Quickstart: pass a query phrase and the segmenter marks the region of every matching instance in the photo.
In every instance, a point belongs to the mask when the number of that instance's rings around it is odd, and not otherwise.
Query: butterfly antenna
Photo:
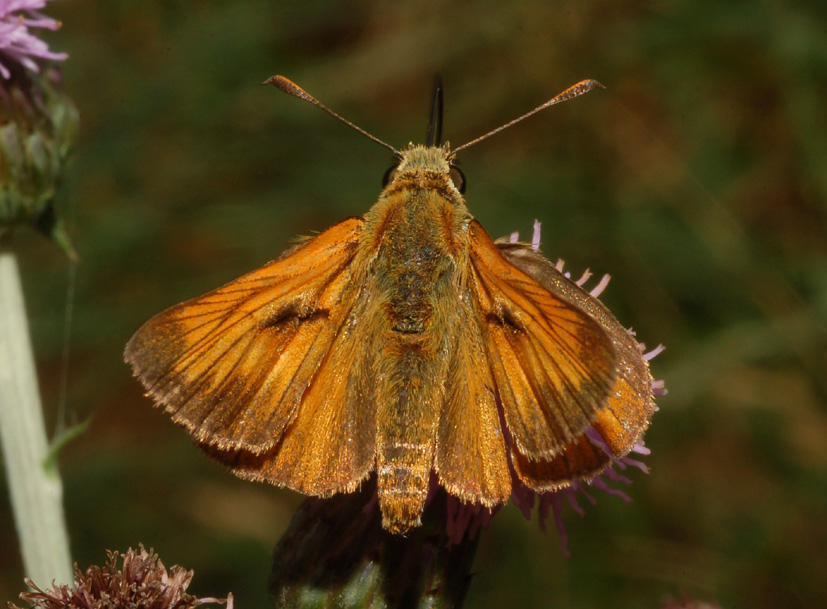
[[[333,111],[327,107],[292,81],[285,77],[280,75],[276,75],[267,79],[263,84],[272,84],[282,91],[293,96],[308,102],[318,107],[341,122],[347,125],[373,141],[391,150],[395,154],[399,154],[397,149],[364,130]]]
[[[441,76],[437,75],[435,79],[430,116],[426,139],[426,146],[430,147],[439,146],[441,143],[443,114],[443,88]]]
[[[480,142],[551,106],[559,103],[582,95],[595,88],[606,89],[599,81],[589,79],[581,81],[565,90],[546,102],[527,113],[451,151],[456,153]]]

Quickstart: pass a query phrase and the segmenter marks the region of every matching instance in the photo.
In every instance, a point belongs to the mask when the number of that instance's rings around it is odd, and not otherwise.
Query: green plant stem
[[[47,468],[44,463],[49,451],[17,262],[14,252],[0,250],[0,436],[13,510],[26,576],[42,587],[55,581],[59,584],[72,584],[73,574],[62,502],[62,484],[56,467]]]

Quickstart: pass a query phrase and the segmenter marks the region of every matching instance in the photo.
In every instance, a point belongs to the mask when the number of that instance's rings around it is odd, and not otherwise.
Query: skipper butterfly
[[[402,534],[419,525],[433,473],[445,489],[462,500],[492,506],[507,501],[516,478],[536,492],[551,491],[600,474],[611,458],[587,436],[594,427],[615,457],[627,454],[647,425],[654,408],[650,371],[635,339],[598,300],[571,281],[528,244],[495,242],[469,212],[463,195],[465,179],[454,164],[457,152],[538,111],[601,85],[585,80],[507,125],[455,149],[440,144],[441,88],[437,92],[427,143],[398,151],[345,120],[286,78],[277,75],[266,82],[310,102],[392,150],[397,157],[376,204],[362,217],[353,217],[295,245],[272,262],[213,291],[167,309],[147,321],[129,341],[124,356],[153,399],[190,432],[201,449],[243,478],[265,481],[317,497],[353,491],[375,471],[384,528]]]

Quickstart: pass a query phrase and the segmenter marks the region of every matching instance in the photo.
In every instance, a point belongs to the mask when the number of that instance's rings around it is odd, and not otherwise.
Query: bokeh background
[[[728,608],[827,607],[827,35],[827,5],[821,2],[674,0],[647,3],[627,0],[380,2],[266,2],[262,0],[71,0],[48,5],[65,27],[47,38],[54,50],[69,52],[64,81],[82,113],[82,133],[60,200],[81,258],[74,293],[66,424],[91,419],[90,430],[64,450],[61,461],[73,554],[82,567],[103,561],[105,548],[122,550],[141,542],[158,550],[165,562],[196,569],[191,590],[200,596],[233,593],[240,608],[268,606],[265,587],[271,551],[302,497],[263,485],[241,482],[202,456],[181,430],[152,408],[122,360],[123,344],[151,314],[249,271],[281,253],[293,236],[320,231],[346,216],[363,214],[376,199],[389,154],[317,110],[258,83],[276,72],[288,75],[337,111],[397,147],[423,139],[432,79],[441,72],[447,90],[445,135],[458,145],[522,113],[583,77],[598,78],[609,88],[556,107],[462,154],[469,208],[496,237],[518,229],[528,235],[535,217],[543,222],[543,249],[549,257],[614,277],[603,300],[650,345],[667,344],[652,370],[669,385],[648,435],[650,475],[634,474],[633,504],[602,495],[583,518],[566,512],[571,558],[563,558],[556,533],[545,534],[509,506],[483,535],[467,607],[654,607],[667,597],[713,600]],[[23,229],[16,234],[47,417],[53,427],[59,395],[68,263],[52,244]],[[6,493],[0,501],[0,600],[12,600],[22,588],[22,571]]]

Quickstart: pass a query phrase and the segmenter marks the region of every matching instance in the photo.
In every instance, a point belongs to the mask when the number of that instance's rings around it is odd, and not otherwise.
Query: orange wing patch
[[[579,480],[590,480],[601,473],[610,462],[610,458],[604,450],[596,445],[585,434],[580,436],[572,443],[566,446],[561,453],[549,460],[532,461],[518,450],[512,450],[513,463],[515,471],[524,484],[533,490],[539,492],[556,491],[568,486],[573,482]]]
[[[614,385],[617,356],[610,338],[601,325],[585,312],[541,285],[506,259],[482,227],[475,220],[470,227],[471,290],[485,324],[484,336],[488,357],[508,427],[517,451],[529,461],[550,461],[571,445],[576,445],[585,431],[604,407]]]
[[[202,448],[212,457],[230,467],[235,474],[243,478],[270,482],[307,494],[325,497],[337,492],[351,492],[373,470],[375,457],[376,409],[375,390],[374,351],[366,346],[370,332],[365,321],[376,318],[372,299],[362,298],[353,308],[305,393],[294,419],[279,442],[266,452],[259,454],[236,450],[223,450],[202,444]]]
[[[604,407],[598,411],[592,425],[601,435],[615,457],[621,457],[627,454],[646,429],[655,409],[651,375],[648,364],[634,335],[622,325],[600,301],[568,279],[547,259],[528,247],[516,244],[498,244],[500,251],[509,262],[536,281],[547,291],[560,295],[596,320],[610,339],[617,357],[615,381]]]
[[[289,251],[280,258],[205,295],[169,308],[143,324],[126,346],[125,357],[156,403],[160,404],[204,446],[213,446],[218,452],[243,450],[260,455],[273,449],[296,418],[300,403],[333,345],[361,290],[345,288],[359,278],[353,277],[353,264],[363,220],[351,217]]]

